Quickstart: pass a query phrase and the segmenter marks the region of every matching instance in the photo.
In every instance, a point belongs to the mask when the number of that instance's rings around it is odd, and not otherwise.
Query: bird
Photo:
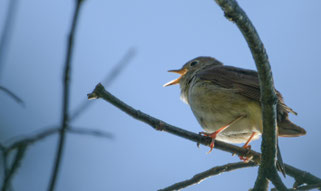
[[[260,86],[257,72],[253,70],[238,68],[238,67],[223,65],[223,63],[212,57],[201,56],[193,59],[184,64],[180,69],[167,71],[180,74],[180,77],[163,85],[164,87],[179,84],[180,86],[180,96],[181,100],[189,105],[193,113],[200,125],[205,131],[199,133],[212,138],[209,153],[214,147],[214,141],[217,140],[229,143],[244,143],[243,148],[247,149],[251,149],[250,142],[259,138],[263,131],[262,112],[260,100]],[[305,135],[306,133],[305,129],[291,122],[288,115],[290,113],[297,115],[295,111],[286,105],[280,92],[275,89],[277,97],[277,135],[281,137],[295,137]],[[240,157],[245,163],[249,160],[245,157]]]

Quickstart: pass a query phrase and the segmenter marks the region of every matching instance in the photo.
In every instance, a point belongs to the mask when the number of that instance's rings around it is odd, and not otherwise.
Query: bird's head
[[[222,63],[217,60],[216,59],[211,57],[206,57],[202,56],[193,59],[189,61],[185,64],[183,66],[181,69],[174,70],[170,70],[167,72],[171,72],[175,73],[180,74],[180,77],[169,82],[163,85],[164,87],[177,84],[180,83],[182,86],[182,83],[189,81],[194,75],[196,72],[207,67],[207,66],[218,65],[222,65]]]

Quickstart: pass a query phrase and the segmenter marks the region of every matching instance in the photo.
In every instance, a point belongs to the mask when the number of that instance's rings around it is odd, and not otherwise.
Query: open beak
[[[170,72],[177,73],[181,75],[180,77],[169,82],[163,85],[163,87],[164,87],[177,84],[179,83],[181,78],[182,78],[183,75],[187,73],[187,69],[183,68],[183,69],[175,70],[171,70],[167,71]]]

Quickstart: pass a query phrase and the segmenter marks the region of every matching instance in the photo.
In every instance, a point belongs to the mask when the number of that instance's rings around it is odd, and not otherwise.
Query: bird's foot
[[[208,154],[212,151],[214,147],[214,143],[217,135],[220,131],[215,131],[214,133],[200,132],[199,134],[204,136],[212,138],[212,140],[210,144],[210,152],[209,150]]]
[[[253,132],[247,141],[242,147],[243,148],[247,150],[247,151],[246,155],[242,156],[239,156],[240,160],[245,161],[243,162],[248,163],[253,157],[254,156],[249,156],[249,153],[251,149],[251,145],[249,145],[249,144],[253,138],[256,134],[256,132]]]
[[[212,140],[210,144],[210,151],[207,153],[209,153],[213,150],[214,146],[214,144],[216,137],[219,133],[223,131],[227,128],[229,127],[236,122],[245,117],[246,117],[246,115],[242,115],[237,118],[231,121],[231,122],[215,131],[216,132],[210,133],[204,132],[200,132],[199,134],[207,137],[211,137],[212,139]]]
[[[243,156],[239,156],[240,160],[241,160],[245,163],[248,163],[253,157],[254,156],[249,156],[249,153],[251,149],[251,145],[245,145],[241,148],[243,148],[247,150],[247,153]]]

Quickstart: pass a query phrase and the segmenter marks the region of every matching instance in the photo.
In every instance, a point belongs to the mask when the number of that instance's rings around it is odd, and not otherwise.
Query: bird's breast
[[[211,133],[228,124],[232,121],[241,116],[245,116],[244,117],[220,133],[217,137],[218,140],[234,143],[240,143],[245,142],[252,133],[253,132],[257,132],[258,136],[262,131],[262,120],[260,104],[239,94],[233,89],[223,88],[207,81],[202,81],[195,79],[191,84],[185,97],[199,123],[206,132]]]

